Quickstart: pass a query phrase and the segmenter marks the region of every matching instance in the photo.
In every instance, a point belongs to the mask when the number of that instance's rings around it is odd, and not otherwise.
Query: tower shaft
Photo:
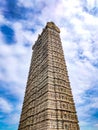
[[[68,76],[68,74],[63,52],[60,36],[59,34],[60,32],[59,28],[52,22],[48,22],[42,33],[39,36],[33,47],[33,53],[32,57],[31,62],[28,79],[26,88],[24,100],[22,110],[19,126],[18,130],[79,130],[78,120],[77,117],[74,103],[72,93]]]

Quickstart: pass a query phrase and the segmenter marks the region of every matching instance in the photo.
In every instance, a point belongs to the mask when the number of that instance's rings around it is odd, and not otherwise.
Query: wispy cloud
[[[6,113],[10,113],[13,109],[12,105],[10,104],[12,103],[10,103],[5,99],[1,97],[0,98],[0,111]]]

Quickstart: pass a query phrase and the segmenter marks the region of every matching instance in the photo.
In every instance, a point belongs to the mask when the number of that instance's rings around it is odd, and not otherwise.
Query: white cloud
[[[18,123],[19,123],[20,115],[19,113],[13,113],[11,114],[7,117],[10,117],[5,120],[5,121],[7,124],[14,125]],[[9,119],[10,119],[10,120],[9,121]]]
[[[3,15],[1,13],[0,15],[0,25],[6,23],[6,21]]]
[[[94,125],[98,127],[98,124],[96,124]]]
[[[87,0],[87,4],[88,8],[98,7],[98,0]]]
[[[22,0],[18,0],[18,5],[26,7],[30,7],[28,8],[33,7],[34,7],[34,1],[30,0],[26,1]]]
[[[10,103],[5,99],[1,97],[0,98],[0,111],[6,113],[8,113],[12,112],[13,108],[12,104]]]
[[[92,100],[91,104],[90,104],[92,108],[98,108],[98,97],[92,97],[92,99],[90,100]]]

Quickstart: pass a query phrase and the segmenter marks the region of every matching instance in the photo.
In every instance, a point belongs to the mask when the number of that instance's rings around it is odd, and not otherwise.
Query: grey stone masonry
[[[25,94],[22,110],[19,125],[18,130],[79,130],[77,115],[71,89],[65,60],[64,61],[64,57],[60,35],[60,29],[52,22],[48,22],[46,26],[38,37],[37,41],[35,43],[32,48],[33,49],[33,53],[32,55],[30,68],[28,78]]]

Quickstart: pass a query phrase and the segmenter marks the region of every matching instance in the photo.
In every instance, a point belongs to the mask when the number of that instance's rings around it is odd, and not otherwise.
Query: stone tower
[[[18,130],[79,130],[78,120],[77,117],[74,103],[69,81],[68,76],[67,69],[62,48],[60,36],[60,31],[58,27],[52,22],[48,22],[46,26],[38,37],[38,38],[33,47],[33,52],[29,73],[26,90],[23,105],[20,121]]]

